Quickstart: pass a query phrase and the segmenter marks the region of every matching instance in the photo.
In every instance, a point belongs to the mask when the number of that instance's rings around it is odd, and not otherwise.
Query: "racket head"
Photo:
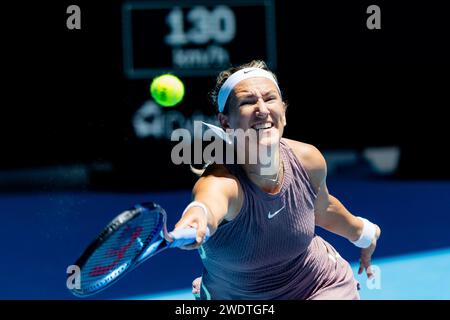
[[[149,256],[149,247],[155,253],[157,249],[164,246],[167,233],[166,227],[167,215],[163,208],[157,204],[152,202],[146,202],[138,205],[121,213],[110,222],[90,245],[86,249],[75,264],[80,268],[80,288],[69,289],[73,294],[80,297],[85,297],[96,293],[110,286],[132,269]]]

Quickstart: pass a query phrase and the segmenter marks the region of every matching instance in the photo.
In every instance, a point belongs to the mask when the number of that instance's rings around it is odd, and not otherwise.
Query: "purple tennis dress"
[[[238,179],[245,194],[242,209],[232,221],[221,224],[215,233],[199,250],[204,267],[200,295],[202,299],[359,299],[356,281],[349,265],[330,244],[315,234],[314,202],[316,195],[305,169],[282,138],[280,149],[285,170],[284,180],[280,192],[274,195],[266,193],[249,180],[242,168],[237,165],[227,166],[228,170]]]

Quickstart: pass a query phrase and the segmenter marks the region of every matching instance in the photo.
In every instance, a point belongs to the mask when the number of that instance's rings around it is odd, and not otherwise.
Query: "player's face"
[[[241,129],[245,131],[249,129],[254,130],[259,138],[257,142],[261,145],[273,145],[280,142],[286,123],[285,112],[285,106],[276,86],[271,80],[260,77],[245,79],[237,84],[230,95],[230,107],[229,124],[232,129]]]

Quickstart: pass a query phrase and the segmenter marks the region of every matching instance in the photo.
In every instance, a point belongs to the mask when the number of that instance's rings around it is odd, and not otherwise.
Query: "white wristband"
[[[375,225],[368,220],[364,218],[360,217],[356,217],[359,219],[364,222],[363,230],[361,235],[359,239],[355,241],[349,241],[351,242],[356,246],[360,248],[366,248],[370,246],[375,236],[376,232]]]
[[[182,214],[183,217],[184,215],[190,208],[194,207],[198,207],[202,208],[205,215],[206,217],[208,214],[208,210],[206,206],[202,203],[197,201],[193,201],[186,207]]]

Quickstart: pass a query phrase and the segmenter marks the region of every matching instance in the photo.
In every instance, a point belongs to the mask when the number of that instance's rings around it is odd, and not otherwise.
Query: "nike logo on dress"
[[[284,209],[284,205],[282,208],[276,211],[272,214],[271,215],[270,210],[268,214],[268,218],[271,219]]]

